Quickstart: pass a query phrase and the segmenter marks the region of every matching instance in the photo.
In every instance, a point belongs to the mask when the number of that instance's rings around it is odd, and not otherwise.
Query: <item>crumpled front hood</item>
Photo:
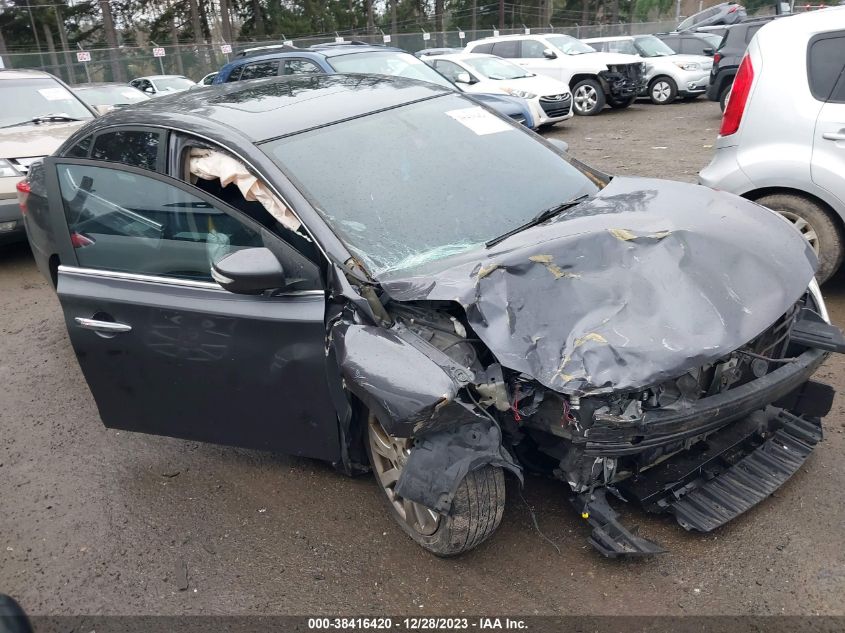
[[[488,250],[476,250],[384,278],[381,285],[393,300],[452,300],[461,304],[473,329],[504,366],[531,376],[549,388],[572,396],[639,389],[679,376],[693,368],[715,360],[753,339],[776,321],[804,293],[816,270],[816,257],[799,233],[775,213],[738,197],[695,185],[661,180],[617,177],[592,199],[556,217],[552,222],[522,232]]]

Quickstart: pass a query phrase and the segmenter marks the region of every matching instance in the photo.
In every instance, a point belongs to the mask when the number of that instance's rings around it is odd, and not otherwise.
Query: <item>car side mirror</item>
[[[554,147],[558,149],[563,152],[568,152],[568,144],[564,141],[554,138],[547,138],[546,141]]]
[[[455,76],[455,83],[468,84],[472,84],[472,78],[468,72],[458,72]]]
[[[231,253],[213,263],[211,270],[212,278],[222,287],[228,291],[237,294],[259,294],[267,290],[282,288],[286,285],[284,269],[274,254],[266,247],[244,248]]]
[[[155,89],[149,86],[145,88],[142,91],[148,94],[155,94]]]
[[[544,57],[548,59],[555,59],[557,58],[557,54],[552,50],[548,48],[545,48],[543,52]]]
[[[96,105],[92,107],[97,113],[97,114],[101,116],[109,112],[116,107],[118,107],[117,105],[113,106],[107,105]]]
[[[715,52],[714,48],[709,47],[703,49],[703,55],[708,56],[714,56]]]

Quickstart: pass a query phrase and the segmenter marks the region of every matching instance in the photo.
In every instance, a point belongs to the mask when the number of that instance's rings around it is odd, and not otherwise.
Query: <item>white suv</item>
[[[691,100],[705,93],[709,84],[710,73],[713,63],[711,58],[699,55],[687,55],[677,54],[665,43],[653,35],[643,35],[587,39],[583,41],[599,51],[629,54],[639,56],[646,64],[646,86],[641,95],[649,97],[653,103],[660,105],[669,104],[679,97],[685,100]]]
[[[573,97],[575,115],[598,115],[606,103],[614,108],[624,108],[631,104],[645,85],[645,64],[638,58],[631,55],[600,53],[586,44],[570,36],[561,34],[545,34],[541,35],[519,35],[494,37],[468,42],[466,52],[491,54],[508,59],[534,73],[549,76],[569,84]]]
[[[702,184],[741,195],[779,212],[802,232],[819,257],[818,280],[823,283],[839,268],[845,255],[843,224],[845,217],[845,8],[836,7],[811,12],[773,21],[762,27],[751,41],[737,72],[724,114],[714,156],[699,178]],[[753,247],[753,234],[749,234],[749,246]]]

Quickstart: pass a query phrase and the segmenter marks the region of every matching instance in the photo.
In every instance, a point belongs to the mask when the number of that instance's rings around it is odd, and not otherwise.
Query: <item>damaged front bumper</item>
[[[789,394],[804,384],[822,363],[826,355],[822,350],[808,349],[793,362],[786,363],[781,367],[762,377],[719,394],[702,399],[681,410],[658,410],[646,412],[640,420],[632,424],[598,423],[583,432],[582,436],[573,438],[573,444],[582,447],[586,456],[615,457],[646,453],[652,449],[681,448],[692,438],[700,438],[721,428]]]

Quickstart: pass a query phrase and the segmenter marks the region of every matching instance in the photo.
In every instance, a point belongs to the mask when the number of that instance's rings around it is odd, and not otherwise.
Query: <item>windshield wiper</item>
[[[27,120],[12,124],[3,126],[5,128],[27,125],[33,123],[37,124],[47,122],[69,122],[80,121],[80,119],[61,114],[47,114],[49,115],[37,116]]]
[[[536,215],[529,221],[501,235],[491,239],[485,242],[485,247],[489,248],[520,232],[544,222],[564,211],[580,204],[590,197],[588,193],[561,204],[545,209]]]

